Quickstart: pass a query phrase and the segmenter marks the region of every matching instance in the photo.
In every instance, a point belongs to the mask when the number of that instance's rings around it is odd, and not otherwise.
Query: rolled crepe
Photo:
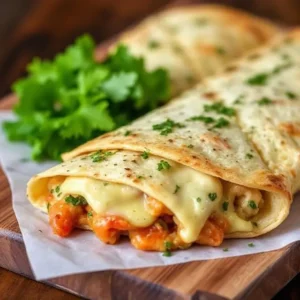
[[[139,55],[144,57],[148,69],[152,70],[158,67],[162,67],[168,70],[172,81],[173,96],[192,86],[207,76],[217,73],[225,64],[240,56],[249,50],[261,45],[272,38],[278,32],[278,28],[269,22],[244,12],[231,8],[215,5],[193,5],[184,7],[174,7],[147,19],[138,26],[124,34],[120,39],[122,43],[125,43],[135,55]]]
[[[293,193],[299,189],[299,174],[300,90],[297,83],[300,78],[300,29],[250,54],[240,61],[228,67],[224,74],[208,80],[182,95],[167,105],[150,113],[127,126],[101,136],[63,155],[65,162],[32,178],[28,184],[28,197],[33,205],[45,211],[49,208],[50,222],[55,233],[67,235],[74,226],[92,229],[102,241],[114,244],[118,239],[120,234],[127,233],[133,245],[139,249],[160,251],[188,247],[194,243],[216,246],[221,244],[224,238],[242,238],[259,236],[275,228],[282,223],[289,213]],[[62,220],[67,220],[67,231],[61,224]]]

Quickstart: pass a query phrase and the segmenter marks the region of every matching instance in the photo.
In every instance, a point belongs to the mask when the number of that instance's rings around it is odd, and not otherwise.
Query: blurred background
[[[20,76],[24,74],[27,63],[35,56],[40,56],[44,58],[49,58],[69,44],[79,35],[86,32],[91,33],[99,44],[112,37],[129,26],[137,22],[153,12],[163,9],[166,5],[174,5],[190,3],[220,3],[233,6],[247,10],[261,16],[267,17],[285,25],[291,25],[300,24],[300,0],[223,0],[219,1],[183,0],[88,0],[2,0],[0,14],[0,98],[9,92],[11,83]]]

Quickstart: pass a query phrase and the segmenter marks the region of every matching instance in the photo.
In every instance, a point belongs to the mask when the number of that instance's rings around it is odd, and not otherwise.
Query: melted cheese
[[[219,179],[213,177],[196,171],[184,166],[181,166],[168,171],[168,179],[163,184],[166,194],[159,200],[174,213],[180,224],[178,233],[184,242],[189,243],[194,242],[198,237],[201,230],[209,216],[217,209],[222,198],[222,185]],[[123,184],[109,183],[100,180],[83,177],[68,177],[60,187],[60,199],[69,194],[82,195],[97,214],[121,216],[132,224],[138,227],[146,227],[152,224],[157,219],[144,209],[144,193],[135,188]],[[174,190],[175,184],[181,188],[175,195]],[[217,198],[209,197],[210,194],[215,194]]]

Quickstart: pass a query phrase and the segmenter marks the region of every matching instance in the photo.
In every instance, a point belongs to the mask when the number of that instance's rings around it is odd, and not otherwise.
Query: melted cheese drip
[[[201,230],[209,216],[218,209],[219,204],[222,198],[222,185],[220,180],[211,176],[196,171],[187,167],[182,166],[168,171],[168,180],[162,184],[166,192],[161,199],[157,199],[172,211],[180,223],[179,234],[182,240],[187,243],[194,242],[198,237]],[[60,187],[61,194],[60,199],[69,194],[82,195],[97,214],[121,216],[132,224],[138,227],[146,227],[152,224],[156,218],[146,211],[144,205],[144,193],[135,188],[127,186],[123,184],[111,183],[105,183],[104,181],[83,177],[68,177]],[[181,187],[175,195],[174,190],[175,184]],[[212,201],[208,194],[216,194],[216,198]]]

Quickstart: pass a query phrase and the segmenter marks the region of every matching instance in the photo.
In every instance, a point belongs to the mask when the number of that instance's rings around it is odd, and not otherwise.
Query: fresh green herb
[[[190,144],[186,146],[191,149],[194,148],[194,145]]]
[[[248,247],[255,247],[254,243],[248,243]]]
[[[57,197],[60,197],[62,194],[62,192],[61,192],[57,194]]]
[[[208,196],[211,201],[215,201],[217,197],[217,194],[215,193],[209,193]]]
[[[89,218],[93,216],[93,212],[91,211],[90,210],[87,214],[87,215]]]
[[[247,153],[245,157],[248,159],[252,159],[254,157],[251,153]]]
[[[169,241],[165,241],[164,246],[165,246],[165,250],[163,254],[163,256],[169,257],[172,256],[171,250],[172,248],[172,243]]]
[[[290,91],[288,91],[285,93],[288,98],[293,100],[294,99],[296,98],[296,94]]]
[[[56,186],[55,191],[57,193],[61,192],[60,191],[60,186],[58,186],[60,185]]]
[[[220,118],[219,118],[213,126],[212,129],[215,128],[221,128],[226,127],[231,123],[228,120],[222,117]]]
[[[272,100],[266,97],[265,97],[261,98],[261,99],[257,101],[257,104],[261,106],[266,105],[268,105],[272,103]]]
[[[167,120],[161,123],[153,125],[152,128],[153,130],[160,131],[160,135],[165,135],[165,136],[172,132],[174,128],[181,128],[186,127],[183,124],[177,123],[170,119],[167,119]]]
[[[51,205],[48,201],[47,206],[47,211],[49,214],[49,212]]]
[[[186,120],[189,121],[201,121],[205,123],[205,124],[209,124],[215,122],[215,119],[214,118],[201,115],[197,116],[195,116],[188,119]]]
[[[148,159],[149,157],[149,153],[151,152],[147,151],[144,151],[141,155],[142,158],[144,159]]]
[[[267,73],[261,73],[257,74],[251,77],[246,80],[246,83],[250,85],[265,85],[269,76],[269,74]]]
[[[179,187],[176,183],[176,187],[175,190],[173,194],[176,194],[180,189],[180,185]]]
[[[249,200],[248,202],[248,206],[253,209],[257,209],[257,205],[255,201],[253,200]]]
[[[75,197],[71,195],[69,195],[65,198],[65,202],[74,205],[72,206],[87,205],[87,202],[84,197],[80,196]]]
[[[225,252],[228,252],[229,250],[229,248],[223,248],[224,253]]]
[[[223,202],[222,206],[223,210],[223,211],[227,211],[228,210],[229,202]]]
[[[145,179],[145,177],[141,175],[139,175],[138,174],[137,179]]]
[[[130,129],[129,131],[128,129],[124,134],[124,136],[129,136],[131,133]]]
[[[96,152],[90,155],[90,156],[92,160],[92,162],[101,162],[105,160],[110,156],[111,156],[117,152],[113,152],[109,151],[104,152],[101,150],[100,150]]]
[[[245,82],[250,85],[265,85],[270,77],[277,74],[291,66],[291,64],[292,63],[288,62],[281,65],[276,66],[272,71],[268,73],[264,72],[265,73],[259,73],[247,79]]]
[[[167,170],[171,168],[171,165],[166,161],[162,160],[158,163],[157,168],[158,171]]]
[[[221,102],[218,102],[211,105],[204,105],[204,110],[205,112],[209,112],[213,111],[219,114],[221,114],[229,116],[234,116],[235,114],[235,109],[233,108],[228,107],[224,106]]]
[[[148,48],[151,49],[155,49],[159,48],[160,44],[158,41],[154,40],[150,40],[148,43]]]
[[[19,120],[5,122],[3,126],[9,141],[24,141],[33,147],[31,155],[33,160],[54,159],[60,160],[60,154],[66,152],[87,141],[105,132],[110,131],[126,124],[149,111],[159,106],[170,98],[170,81],[167,71],[161,68],[151,71],[147,71],[143,59],[132,55],[126,46],[120,45],[101,63],[95,60],[94,54],[95,44],[90,36],[86,35],[77,39],[75,43],[66,49],[64,53],[59,54],[51,61],[42,61],[36,58],[29,64],[27,77],[16,82],[13,86],[13,90],[20,99],[14,108]]]
[[[201,198],[199,197],[198,196],[196,200],[199,204],[201,202]]]
[[[216,47],[216,52],[221,55],[225,55],[226,53],[225,49],[219,46]]]

